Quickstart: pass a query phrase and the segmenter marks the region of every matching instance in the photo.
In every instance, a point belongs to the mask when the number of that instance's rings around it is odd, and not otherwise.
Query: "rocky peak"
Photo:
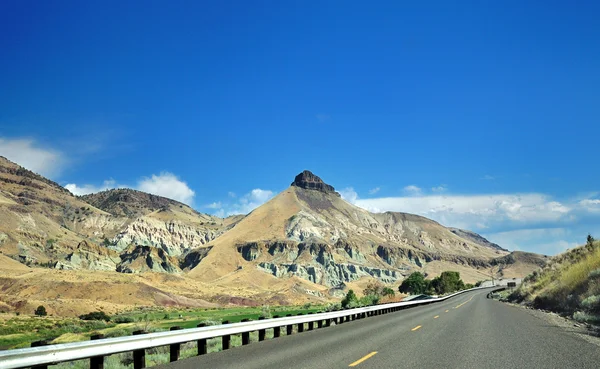
[[[320,191],[326,193],[331,193],[340,196],[335,190],[334,187],[323,182],[322,179],[311,172],[307,170],[305,170],[296,176],[294,182],[291,183],[291,186],[301,187],[300,188]]]

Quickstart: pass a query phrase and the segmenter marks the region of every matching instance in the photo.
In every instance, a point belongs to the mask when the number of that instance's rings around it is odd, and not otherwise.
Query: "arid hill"
[[[289,188],[248,214],[223,219],[198,212],[186,205],[170,199],[129,189],[118,189],[77,197],[59,185],[0,157],[0,309],[28,312],[33,305],[45,302],[56,314],[77,315],[95,305],[113,311],[130,304],[159,305],[207,306],[213,303],[280,304],[307,302],[323,302],[341,295],[349,288],[360,290],[369,281],[376,279],[395,288],[408,273],[418,269],[433,277],[445,270],[458,270],[464,280],[473,282],[488,277],[493,268],[522,276],[537,267],[538,262],[509,253],[473,232],[449,229],[429,219],[409,214],[391,212],[374,214],[343,201],[335,189],[307,170],[297,175]]]

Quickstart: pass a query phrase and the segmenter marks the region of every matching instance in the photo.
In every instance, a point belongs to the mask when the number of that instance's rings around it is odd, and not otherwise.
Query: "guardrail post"
[[[90,358],[90,369],[103,369],[104,367],[104,356],[96,356]],[[96,334],[91,336],[91,340],[96,340],[104,338],[104,334]]]
[[[170,344],[170,362],[174,362],[178,360],[179,360],[181,345],[180,343]],[[177,326],[175,326],[170,328],[170,331],[181,330],[181,327]]]
[[[281,335],[281,328],[279,325],[278,327],[274,327],[273,330],[274,338],[279,338]],[[276,315],[272,318],[279,318],[279,315]]]
[[[326,319],[325,322],[325,327],[330,327],[331,325],[332,320],[330,319]]]
[[[230,345],[231,337],[230,335],[225,335],[223,336],[222,337],[222,351],[230,349]],[[231,323],[227,320],[226,320],[222,322],[223,325]]]
[[[141,349],[137,350],[134,350],[133,353],[134,369],[142,369],[146,367],[145,353],[145,349]],[[133,331],[133,335],[141,335],[147,333],[143,330]]]
[[[240,335],[242,335],[242,345],[248,345],[250,342],[250,332],[244,332]],[[241,322],[246,322],[250,321],[250,319],[242,319]]]
[[[266,330],[264,329],[262,329],[258,331],[258,340],[260,341],[264,341],[265,339],[266,334]],[[263,320],[266,318],[262,317],[259,317],[259,320]]]
[[[300,323],[297,325],[298,329],[298,333],[302,333],[304,330],[304,323]],[[297,315],[300,316],[304,315],[305,314],[301,313],[299,314]]]
[[[319,320],[317,323],[317,327],[320,328],[324,327],[323,326],[323,320]]]
[[[314,323],[315,322],[311,321],[309,322],[308,323],[308,330],[311,331],[314,329]],[[307,313],[310,315],[315,314],[312,312]]]
[[[207,354],[207,340],[205,339],[199,339],[201,340],[197,340],[197,355],[203,355]],[[196,326],[199,328],[204,327],[207,325],[205,323],[201,323]]]
[[[287,325],[286,329],[286,333],[287,335],[291,335],[293,332],[293,325],[289,324],[291,325]],[[291,314],[287,314],[286,317],[290,317],[292,316]]]
[[[31,343],[31,347],[39,347],[48,345],[48,341],[46,340],[39,340],[41,341],[36,341]],[[31,368],[33,369],[46,369],[49,367],[46,365],[38,365],[40,366],[35,366]]]

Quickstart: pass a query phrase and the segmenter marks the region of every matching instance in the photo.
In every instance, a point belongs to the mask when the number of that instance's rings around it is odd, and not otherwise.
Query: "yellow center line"
[[[378,353],[376,352],[372,352],[370,353],[358,360],[350,364],[349,367],[353,367],[356,366],[370,358],[376,354]]]
[[[435,316],[434,319],[435,319],[439,318],[439,314],[438,316]]]
[[[454,309],[458,308],[471,301],[475,295],[473,295],[470,299],[460,304],[455,307],[454,308]]]
[[[411,331],[415,331],[421,328],[423,326],[420,325],[412,329],[411,330]]]
[[[450,311],[448,310],[444,311],[447,313]]]

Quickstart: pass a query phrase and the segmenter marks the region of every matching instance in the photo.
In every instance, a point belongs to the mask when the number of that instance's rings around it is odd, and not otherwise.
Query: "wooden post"
[[[243,332],[242,335],[242,345],[248,345],[250,342],[250,332]],[[246,322],[250,321],[250,319],[242,319],[241,322]]]
[[[266,334],[266,330],[264,329],[262,329],[258,331],[258,340],[260,341],[264,341],[265,339]],[[266,318],[262,317],[259,317],[259,320],[263,320]]]
[[[175,343],[170,345],[170,362],[174,362],[178,360],[179,360],[181,345],[180,343]],[[170,327],[170,331],[180,330],[182,328],[178,326]]]
[[[296,326],[298,326],[298,332],[300,333],[304,331],[304,323],[300,323]],[[297,315],[299,315],[300,316],[305,314],[301,313]]]
[[[95,357],[91,357],[90,360],[90,369],[103,369],[104,367],[104,356],[97,356]],[[97,334],[90,336],[91,340],[96,340],[104,338],[104,334]]]
[[[48,342],[45,340],[39,340],[41,341],[36,341],[31,343],[31,347],[39,347],[48,345]],[[38,365],[40,366],[35,366],[31,368],[33,369],[48,369],[48,366],[46,365]]]
[[[222,337],[222,351],[230,349],[230,344],[231,336],[229,335],[225,335],[223,336]],[[222,323],[223,324],[228,324],[231,323],[227,320]]]
[[[281,327],[275,327],[273,328],[274,338],[277,338],[281,336]],[[276,315],[272,318],[279,318],[279,315]]]
[[[197,340],[197,354],[199,355],[203,355],[207,354],[207,339],[199,339],[201,340]],[[202,327],[205,327],[206,325],[205,323],[201,323],[196,326],[200,328]]]
[[[142,369],[146,367],[145,353],[145,349],[141,349],[133,351],[134,369]],[[142,330],[138,330],[133,332],[133,335],[138,335],[145,334],[146,332]]]
[[[291,335],[293,332],[293,325],[289,324],[290,325],[287,325],[286,333],[287,335]],[[290,314],[285,315],[288,317],[289,317],[293,316]]]

